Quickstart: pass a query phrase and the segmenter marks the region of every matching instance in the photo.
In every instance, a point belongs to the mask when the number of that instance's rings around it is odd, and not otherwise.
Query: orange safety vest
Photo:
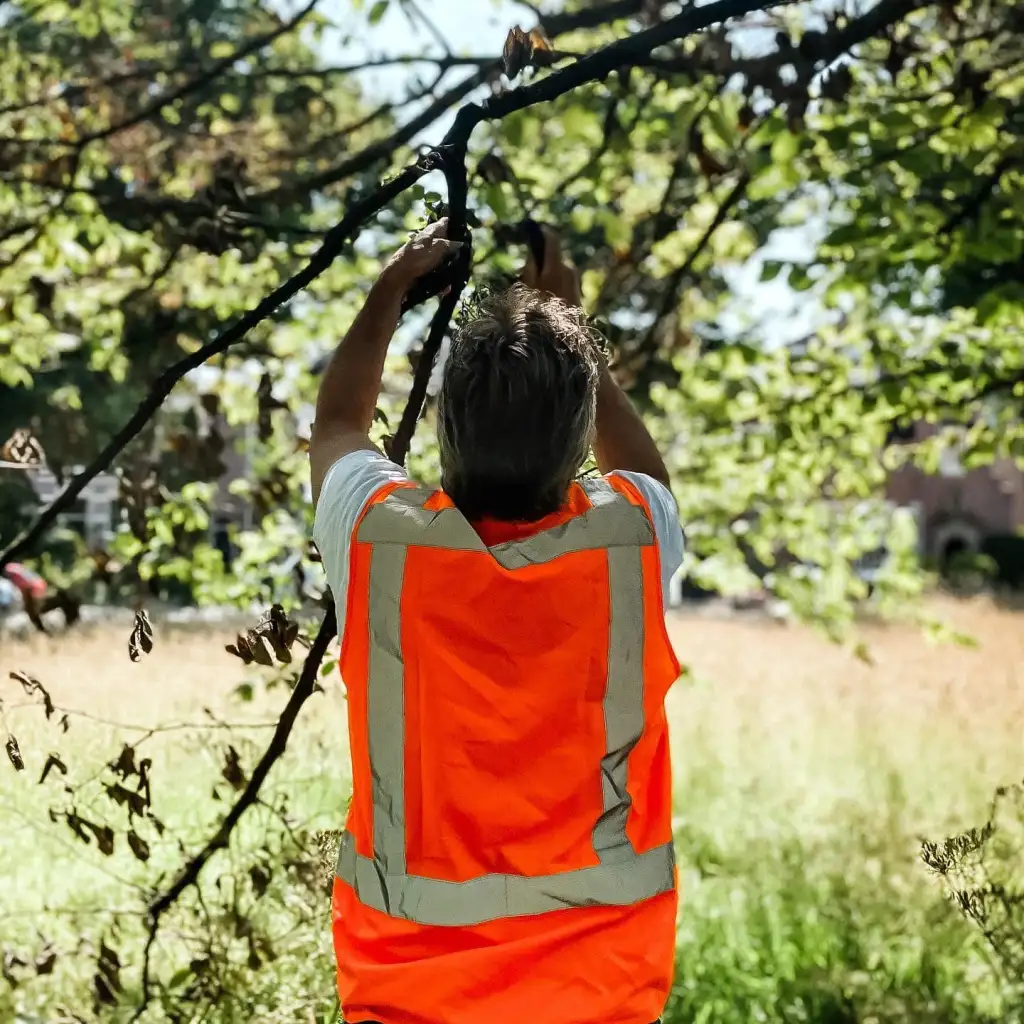
[[[677,903],[665,695],[680,671],[665,628],[658,550],[649,510],[635,487],[612,476],[574,485],[562,510],[534,524],[469,523],[444,493],[404,484],[387,484],[369,502],[352,537],[349,592],[340,665],[347,691],[354,790],[334,881],[333,920],[339,993],[346,1021],[423,1024],[647,1024],[661,1016],[671,984]]]

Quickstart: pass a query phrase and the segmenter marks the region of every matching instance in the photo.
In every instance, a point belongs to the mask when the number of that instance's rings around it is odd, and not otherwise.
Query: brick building
[[[891,474],[887,486],[887,498],[897,505],[917,507],[921,527],[922,554],[943,564],[958,553],[978,554],[987,538],[1017,534],[1024,530],[1024,472],[1010,459],[1000,460],[988,466],[970,470],[963,467],[954,448],[943,453],[938,473],[930,475],[913,466],[905,466]],[[897,439],[897,443],[918,442],[935,435],[938,427],[921,423]]]

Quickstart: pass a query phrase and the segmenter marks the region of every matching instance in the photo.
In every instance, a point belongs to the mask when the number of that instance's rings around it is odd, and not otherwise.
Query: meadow
[[[866,625],[870,665],[804,627],[672,615],[671,633],[688,672],[671,694],[677,835],[683,886],[676,983],[665,1021],[738,1024],[756,1021],[819,1024],[1024,1020],[1021,989],[1001,974],[979,929],[964,919],[920,860],[920,844],[983,823],[994,787],[1024,777],[1024,616],[980,599],[938,599],[934,610],[977,640],[976,648],[931,644],[913,627]],[[141,906],[160,872],[168,872],[206,837],[234,794],[224,751],[233,746],[243,775],[255,758],[285,697],[224,653],[220,634],[158,633],[155,650],[142,664],[129,663],[122,633],[98,628],[71,639],[4,641],[0,653],[4,723],[21,745],[26,771],[0,766],[0,914],[5,980],[0,980],[0,1021],[31,1013],[43,1020],[127,1020],[141,948]],[[236,990],[178,1015],[155,1006],[146,1020],[204,1020],[216,1024],[324,1021],[334,1015],[327,898],[313,882],[307,899],[294,899],[296,873],[289,867],[259,894],[279,911],[272,956],[253,944],[237,963]],[[251,874],[253,857],[270,856],[265,823],[284,821],[292,839],[340,825],[348,792],[343,694],[327,680],[307,706],[286,755],[273,772],[262,804],[203,877],[207,898]],[[72,804],[84,818],[106,813],[101,771],[126,743],[149,759],[153,807],[166,828],[143,863],[121,842],[109,857],[77,837],[60,815]],[[7,674],[24,670],[43,682],[57,708],[51,719]],[[194,940],[184,922],[174,919],[155,952],[172,960]],[[117,943],[117,991],[97,1000],[97,965]],[[68,771],[37,782],[50,752],[58,752]],[[238,957],[234,937],[220,949],[225,961]]]

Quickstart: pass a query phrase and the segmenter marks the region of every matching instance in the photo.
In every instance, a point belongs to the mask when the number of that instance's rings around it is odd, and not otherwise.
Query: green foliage
[[[755,57],[743,25],[711,28],[561,98],[481,126],[471,139],[469,192],[478,284],[514,274],[521,258],[503,230],[526,215],[559,225],[583,276],[585,301],[609,339],[618,374],[649,418],[668,456],[687,533],[690,586],[737,593],[759,583],[837,638],[847,637],[868,589],[855,564],[883,547],[887,554],[869,595],[881,614],[904,614],[923,588],[914,521],[884,504],[886,475],[908,458],[931,470],[954,436],[968,467],[1024,457],[1024,229],[1021,6],[999,0],[949,0],[923,7],[883,0],[862,14],[798,3],[772,15],[773,43]],[[292,26],[268,3],[38,3],[5,5],[0,78],[0,438],[25,425],[39,435],[58,474],[95,456],[164,369],[208,340],[298,270],[345,207],[407,161],[416,131],[450,110],[441,76],[461,74],[442,60],[432,89],[410,73],[409,104],[365,105],[353,78],[327,66],[317,44],[328,23],[314,11]],[[298,298],[189,380],[117,459],[124,519],[104,558],[107,593],[231,603],[309,603],[295,570],[305,561],[311,519],[299,419],[315,395],[314,361],[345,331],[381,261],[439,200],[433,181],[404,195]],[[858,846],[827,856],[813,831],[750,832],[735,813],[723,838],[713,802],[691,802],[707,824],[679,826],[699,912],[684,919],[680,973],[668,1019],[712,1021],[1011,1020],[1008,995],[980,970],[977,946],[961,921],[932,915],[927,897],[901,873],[903,852]],[[165,923],[173,947],[156,971],[154,1004],[181,1021],[194,1011],[227,1024],[263,1013],[319,1019],[332,1014],[320,895],[305,881],[291,820],[265,795],[232,838],[233,872],[205,874]],[[45,984],[75,1004],[91,986],[96,1018],[136,999],[98,927],[88,977],[69,961],[0,1008],[47,1006]],[[740,272],[754,269],[816,314],[805,338],[785,337],[735,286]],[[396,429],[425,320],[411,316],[389,365],[375,441]],[[639,0],[623,22],[606,22],[582,4],[584,29],[558,35],[560,53],[586,52],[662,14]],[[0,543],[17,531],[25,502],[24,480],[0,479]],[[427,425],[413,439],[409,469],[428,482],[438,480],[437,449]],[[893,430],[920,421],[957,427],[911,449],[885,445]],[[359,30],[391,16],[389,2],[350,2],[340,15]],[[174,831],[207,835],[219,815],[196,796]],[[91,570],[81,543],[48,558],[81,583]],[[217,749],[222,798],[239,787],[240,755]],[[141,916],[117,915],[132,962],[145,937]],[[147,835],[160,871],[181,863],[171,838]],[[231,515],[231,566],[213,543],[212,526]],[[477,96],[511,87],[484,61]],[[119,820],[118,869],[140,857]],[[270,857],[277,893],[261,903],[259,889]],[[91,815],[103,795],[93,778],[81,790]],[[892,934],[893,906],[905,911],[906,936]],[[838,815],[844,837],[864,822]],[[237,690],[252,704],[259,679]],[[295,942],[288,956],[272,936]]]
[[[1019,1020],[1024,1010],[1024,875],[1020,869],[1024,859],[1024,788],[1024,783],[1000,787],[995,791],[985,824],[940,842],[926,841],[922,843],[922,858],[927,866],[941,878],[951,902],[979,931],[994,958],[998,972],[1005,981]]]
[[[669,712],[676,746],[674,827],[681,877],[678,959],[666,1020],[678,1024],[903,1022],[1017,1023],[1024,1008],[1012,959],[993,972],[984,931],[948,902],[916,857],[919,833],[940,835],[948,821],[986,821],[987,786],[978,758],[996,775],[1020,758],[1014,721],[989,709],[993,696],[931,716],[934,671],[949,655],[920,650],[923,641],[908,629],[885,654],[880,677],[813,643],[805,631],[712,624],[712,643],[760,632],[757,646],[703,655],[729,675],[690,678],[672,695]],[[9,823],[4,846],[11,882],[0,894],[9,979],[0,981],[0,1020],[19,1012],[51,1019],[65,1006],[89,1024],[126,1019],[136,1003],[146,922],[141,911],[159,874],[169,875],[209,836],[251,773],[295,668],[246,667],[222,653],[223,637],[173,631],[157,620],[154,653],[140,665],[129,664],[120,634],[93,633],[78,651],[112,695],[109,712],[86,705],[63,732],[62,691],[84,701],[77,683],[53,686],[54,715],[47,719],[42,694],[24,697],[15,681],[0,680],[8,728],[18,737],[27,770],[0,772],[0,798]],[[151,1020],[244,1024],[254,1019],[301,1024],[336,1012],[326,878],[333,860],[318,830],[339,825],[350,783],[334,665],[255,806],[166,922],[156,949]],[[981,864],[954,843],[963,877],[946,872],[958,891],[1019,884],[1021,837],[1016,790],[1002,796]],[[1008,615],[985,651],[987,676],[1010,680],[1007,697],[1021,679]],[[118,954],[121,1002],[92,1004],[102,943]],[[64,816],[68,809],[113,837],[110,853],[78,836]],[[1004,918],[994,902],[988,920],[1004,944],[1020,934],[1020,917]],[[156,699],[175,706],[174,718],[154,715],[155,730],[112,727],[105,716],[146,726]],[[51,750],[68,769],[38,781]],[[118,786],[144,797],[132,816]],[[15,648],[42,672],[45,663],[27,645]],[[186,667],[219,665],[213,676],[189,676]],[[148,758],[149,803],[136,772]],[[893,713],[907,698],[915,713]]]
[[[619,373],[666,440],[687,528],[692,585],[736,592],[759,580],[796,610],[842,636],[865,589],[853,564],[884,545],[891,552],[874,594],[882,609],[903,606],[921,587],[911,530],[881,509],[887,472],[901,456],[882,449],[893,426],[926,419],[967,424],[963,458],[970,466],[1024,454],[1019,394],[1024,388],[1021,298],[1020,62],[1015,8],[987,1],[892,12],[848,54],[839,41],[843,16],[814,23],[800,9],[783,13],[777,54],[749,58],[735,29],[714,29],[666,48],[657,60],[479,129],[469,165],[489,167],[469,179],[481,282],[514,272],[517,261],[498,229],[526,214],[560,225],[584,277],[585,300],[610,339]],[[269,9],[238,10],[213,3],[130,18],[120,12],[100,36],[86,11],[67,24],[14,11],[5,50],[12,100],[0,114],[0,126],[15,136],[13,173],[0,176],[0,209],[25,221],[0,242],[0,306],[10,314],[0,329],[1,432],[23,424],[36,428],[57,469],[88,460],[134,407],[155,375],[293,272],[354,190],[405,159],[397,143],[362,161],[360,148],[392,127],[383,107],[350,132],[357,95],[350,77],[319,73],[320,58],[309,42],[325,23],[309,14],[311,35],[286,30],[261,47],[251,41],[281,26]],[[208,515],[249,505],[254,529],[233,531],[242,556],[237,576],[225,579],[200,532],[178,552],[168,573],[202,599],[248,601],[288,590],[249,569],[290,562],[307,524],[295,415],[316,393],[309,365],[343,331],[386,250],[438,196],[419,185],[294,305],[261,327],[208,374],[203,384],[218,436],[199,424],[197,383],[182,384],[180,402],[136,445],[165,486],[159,504],[190,481],[222,480]],[[813,337],[787,345],[733,300],[733,274],[757,256],[765,282],[784,280],[820,313]],[[117,128],[140,114],[128,83],[184,92],[130,128]],[[118,547],[141,567],[161,559],[168,540],[147,529]],[[625,28],[608,24],[558,39],[567,51],[592,49]],[[804,256],[779,258],[779,230],[808,224]],[[436,480],[435,456],[425,428],[414,444],[414,468]],[[191,84],[216,62],[245,47],[253,51],[197,87]],[[386,400],[393,430],[407,383],[399,372]],[[930,466],[944,438],[906,454]],[[246,464],[227,503],[225,491],[240,456]],[[365,5],[367,23],[382,19],[388,4]],[[60,416],[41,416],[44,399],[60,407]],[[338,147],[357,156],[348,175]]]

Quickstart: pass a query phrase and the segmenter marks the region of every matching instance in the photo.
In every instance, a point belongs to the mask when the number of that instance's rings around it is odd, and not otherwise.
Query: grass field
[[[979,641],[976,649],[931,645],[909,627],[865,627],[875,664],[867,665],[806,629],[759,622],[674,618],[670,629],[689,674],[671,694],[678,839],[684,885],[677,978],[667,1020],[710,1022],[959,1022],[1014,1019],[1019,1012],[993,972],[980,936],[959,917],[917,858],[920,837],[938,838],[981,822],[994,787],[1024,777],[1024,617],[981,600],[939,603],[938,612]],[[7,1021],[15,1009],[53,1012],[58,1004],[88,1006],[91,971],[84,968],[106,923],[120,909],[133,913],[156,872],[181,862],[171,834],[193,849],[231,798],[230,787],[220,781],[221,802],[210,796],[229,741],[250,768],[286,693],[258,686],[247,704],[233,696],[246,670],[223,652],[224,638],[206,635],[158,636],[154,653],[139,666],[129,663],[121,633],[93,632],[68,641],[3,642],[0,687],[7,727],[18,737],[28,767],[22,773],[0,768],[3,948],[24,954],[51,937],[61,956],[54,974],[37,978],[24,971],[13,990],[0,979],[0,1019]],[[128,741],[137,742],[138,756],[152,757],[153,806],[169,828],[146,865],[121,850],[106,858],[48,817],[48,808],[68,805],[55,772],[42,786],[36,784],[49,751],[59,750],[76,785],[92,777]],[[343,696],[331,685],[309,704],[286,756],[269,780],[268,802],[288,793],[292,828],[337,827],[348,790]],[[276,982],[237,997],[246,1014],[210,1006],[193,1019],[314,1022],[330,1012],[330,960],[325,904],[322,925],[290,926],[264,970]],[[66,734],[6,676],[19,668],[44,682],[58,707],[72,709]],[[262,837],[255,818],[210,874],[231,877]],[[96,786],[83,785],[73,800],[83,817],[107,807]],[[130,928],[120,939],[126,992],[138,954]],[[119,1011],[101,1005],[96,1019],[120,1019]]]

